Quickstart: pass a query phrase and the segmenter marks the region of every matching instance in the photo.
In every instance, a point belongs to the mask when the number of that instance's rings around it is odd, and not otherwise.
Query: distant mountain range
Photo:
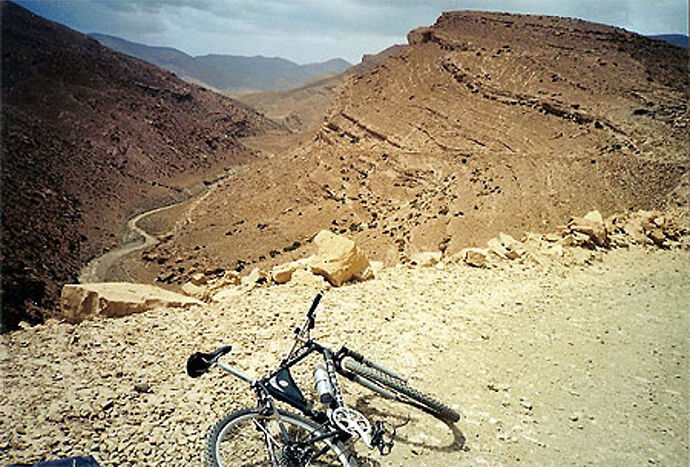
[[[93,33],[89,34],[103,45],[119,52],[138,58],[176,73],[179,77],[218,89],[235,93],[291,89],[302,86],[315,79],[325,75],[341,73],[351,66],[347,61],[337,58],[324,62],[301,65],[282,58],[271,58],[260,56],[209,55],[199,56],[191,56],[179,50],[168,47],[154,47],[122,39],[114,36]]]
[[[680,34],[665,34],[661,35],[657,35],[647,36],[653,39],[662,40],[670,44],[685,48],[688,48],[688,36]]]

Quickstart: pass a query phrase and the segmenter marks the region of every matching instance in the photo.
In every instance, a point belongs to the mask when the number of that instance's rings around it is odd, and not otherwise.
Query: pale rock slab
[[[196,305],[203,305],[198,300],[157,287],[151,285],[113,282],[107,283],[69,284],[63,287],[61,298],[61,310],[63,318],[70,323],[76,323],[99,316],[108,317],[120,317],[143,312],[160,307],[173,307],[186,308]]]

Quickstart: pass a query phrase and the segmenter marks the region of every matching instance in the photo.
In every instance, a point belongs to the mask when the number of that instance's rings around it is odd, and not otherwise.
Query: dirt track
[[[687,252],[634,249],[609,252],[602,262],[583,269],[523,270],[515,268],[480,270],[453,265],[443,269],[386,268],[376,280],[329,291],[316,327],[326,344],[347,343],[409,376],[418,388],[437,394],[464,414],[454,433],[431,417],[369,397],[349,387],[345,399],[371,417],[397,421],[410,414],[413,420],[399,431],[401,438],[390,457],[371,459],[384,465],[587,465],[688,465],[688,266]],[[0,463],[50,458],[62,454],[96,453],[106,465],[199,465],[203,435],[212,421],[224,412],[250,403],[246,386],[217,372],[193,381],[182,372],[187,354],[232,342],[236,349],[228,361],[251,374],[262,374],[288,348],[288,330],[305,311],[314,290],[283,286],[256,290],[220,304],[188,311],[162,310],[115,320],[38,327],[4,335],[0,365],[4,387],[0,397]],[[149,384],[151,390],[135,391],[136,384]]]
[[[189,203],[184,212],[184,222],[188,222],[189,217],[198,205],[202,201],[216,188],[228,180],[229,175],[224,175],[208,186],[201,195],[191,200],[187,199],[143,212],[131,218],[127,223],[127,229],[123,243],[118,247],[90,261],[81,271],[78,279],[78,283],[101,282],[110,281],[112,274],[111,269],[119,262],[128,255],[153,246],[159,243],[159,239],[139,226],[138,223],[148,217],[153,216]]]

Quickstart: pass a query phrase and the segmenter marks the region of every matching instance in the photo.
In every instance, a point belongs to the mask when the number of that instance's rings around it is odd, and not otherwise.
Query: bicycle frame
[[[373,428],[362,414],[346,406],[341,393],[338,374],[379,394],[385,398],[410,403],[375,383],[345,369],[342,360],[349,358],[378,370],[402,381],[407,381],[396,373],[343,346],[336,352],[312,340],[309,333],[315,326],[316,308],[322,296],[319,292],[310,307],[303,325],[295,330],[295,339],[288,353],[281,361],[277,368],[267,375],[257,379],[251,377],[221,361],[221,357],[231,351],[231,346],[224,346],[213,352],[206,354],[198,352],[190,357],[187,363],[187,371],[191,377],[198,377],[214,366],[218,366],[232,375],[249,383],[257,396],[257,407],[263,416],[277,421],[284,439],[295,449],[301,449],[331,438],[337,442],[345,442],[362,438],[369,448],[377,447],[383,455],[391,451],[396,428],[386,429],[383,422],[376,421]],[[330,383],[330,388],[317,388],[323,407],[315,409],[314,402],[305,398],[299,387],[292,377],[290,370],[314,353],[320,353],[326,366],[315,370],[315,380],[321,384],[326,382]],[[276,400],[287,404],[322,427],[309,439],[293,443],[282,421],[280,413],[275,404]],[[351,420],[359,417],[365,421],[366,426],[352,429]],[[270,440],[266,439],[271,456]],[[276,459],[270,459],[276,465]],[[317,453],[313,460],[321,454]]]
[[[324,361],[337,355],[345,356],[347,352],[342,350],[337,353],[332,352],[331,350],[315,342],[310,340],[294,355],[286,357],[281,363],[276,370],[259,379],[254,379],[247,375],[219,360],[215,363],[222,369],[247,382],[256,390],[260,390],[271,397],[286,403],[308,416],[313,417],[318,415],[318,411],[312,410],[312,404],[288,392],[277,389],[271,381],[298,364],[314,352],[318,352],[324,357]],[[301,394],[299,388],[290,377],[285,388],[294,388]],[[335,385],[333,386],[337,386],[337,382],[330,381]]]

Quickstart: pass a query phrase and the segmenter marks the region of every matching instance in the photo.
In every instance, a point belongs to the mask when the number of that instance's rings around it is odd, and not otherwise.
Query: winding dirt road
[[[134,240],[126,241],[119,247],[104,254],[92,260],[82,269],[78,279],[79,283],[84,283],[103,282],[108,272],[114,263],[126,255],[153,246],[159,242],[158,238],[148,233],[137,226],[138,221],[145,217],[180,205],[189,200],[184,200],[175,203],[144,212],[130,219],[127,224],[127,232],[124,238],[134,238]]]
[[[219,186],[233,176],[237,172],[232,172],[220,177],[198,196],[196,200],[187,199],[143,212],[131,218],[127,223],[127,228],[122,245],[100,256],[93,259],[82,269],[78,278],[79,283],[105,282],[109,272],[115,263],[127,255],[151,247],[159,242],[159,238],[138,227],[137,223],[144,218],[181,205],[191,201],[190,207],[186,211],[184,216],[187,220],[197,206]]]

